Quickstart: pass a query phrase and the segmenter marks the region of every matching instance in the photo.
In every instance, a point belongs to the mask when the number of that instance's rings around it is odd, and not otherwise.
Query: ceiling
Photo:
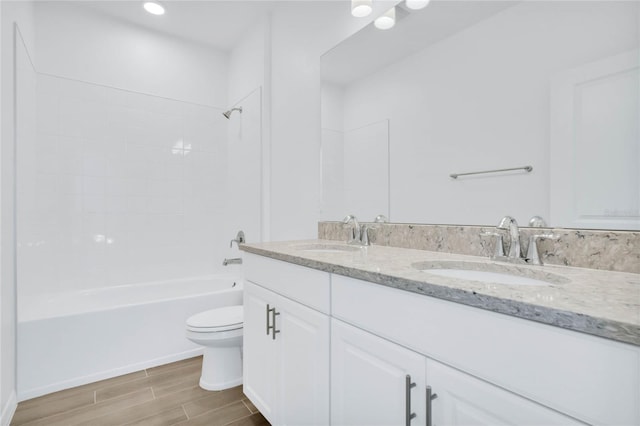
[[[181,0],[161,1],[167,12],[161,16],[155,16],[148,13],[142,7],[144,1],[132,1],[128,0],[120,1],[80,1],[74,2],[83,7],[105,15],[143,27],[223,50],[231,50],[251,26],[255,24],[260,18],[283,2],[274,1],[224,0],[193,1],[189,0]]]

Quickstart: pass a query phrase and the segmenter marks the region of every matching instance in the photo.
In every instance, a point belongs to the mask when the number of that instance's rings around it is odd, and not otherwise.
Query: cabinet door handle
[[[416,386],[416,383],[411,383],[411,375],[406,375],[406,384],[405,388],[406,392],[406,405],[405,403],[406,411],[406,426],[410,426],[412,419],[416,417],[416,413],[411,413],[411,389]]]
[[[270,306],[268,303],[266,306],[266,334],[269,335],[270,333],[270,331],[273,327],[273,325],[270,325],[270,313],[276,309],[274,308],[270,308]]]
[[[276,334],[281,332],[278,330],[276,328],[276,316],[281,314],[278,311],[277,313],[275,308],[272,308],[271,312],[272,314],[272,326],[271,324],[272,336],[273,340],[277,339],[276,338]]]
[[[436,393],[432,393],[432,389],[431,386],[427,386],[426,389],[426,426],[432,426],[432,401],[437,398],[438,395]]]

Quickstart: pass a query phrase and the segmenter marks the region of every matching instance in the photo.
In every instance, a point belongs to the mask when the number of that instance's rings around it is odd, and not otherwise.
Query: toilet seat
[[[243,305],[237,305],[213,309],[196,314],[188,318],[186,322],[186,327],[188,331],[203,333],[214,333],[243,329]]]

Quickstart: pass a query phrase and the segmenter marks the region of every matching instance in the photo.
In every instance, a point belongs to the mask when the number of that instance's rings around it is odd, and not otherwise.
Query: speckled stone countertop
[[[517,317],[640,346],[640,274],[551,265],[538,266],[516,265],[520,273],[535,278],[548,278],[556,282],[546,286],[497,284],[440,276],[412,267],[416,263],[431,262],[435,265],[451,262],[473,262],[473,269],[481,271],[515,268],[511,264],[491,261],[489,258],[384,246],[372,246],[360,248],[331,240],[307,240],[240,245],[244,251],[320,270],[350,277]],[[322,251],[323,247],[339,249],[346,246],[349,251]]]

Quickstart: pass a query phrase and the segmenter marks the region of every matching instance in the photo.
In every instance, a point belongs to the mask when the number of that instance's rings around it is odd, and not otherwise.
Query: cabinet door
[[[278,379],[280,383],[278,393],[278,409],[277,424],[282,425],[329,425],[329,369],[330,321],[328,316],[284,297],[279,297],[276,307],[279,314],[276,320],[276,328],[281,331],[275,336],[279,346],[278,369]]]
[[[481,425],[495,426],[500,425],[581,425],[585,424],[477,378],[432,360],[427,360],[427,383],[437,396],[431,403],[431,413],[434,426]]]
[[[276,398],[277,374],[277,364],[276,360],[277,352],[276,341],[272,338],[271,334],[267,335],[267,303],[272,307],[278,298],[275,294],[250,282],[245,282],[244,287],[243,370],[243,390],[245,394],[268,420],[273,424]]]
[[[410,401],[410,413],[417,414],[409,423],[417,426],[425,424],[425,358],[421,355],[369,333],[346,324],[338,320],[332,319],[331,352],[331,425],[407,425],[407,401]],[[416,383],[415,387],[407,389],[406,375],[410,375],[410,383]]]

